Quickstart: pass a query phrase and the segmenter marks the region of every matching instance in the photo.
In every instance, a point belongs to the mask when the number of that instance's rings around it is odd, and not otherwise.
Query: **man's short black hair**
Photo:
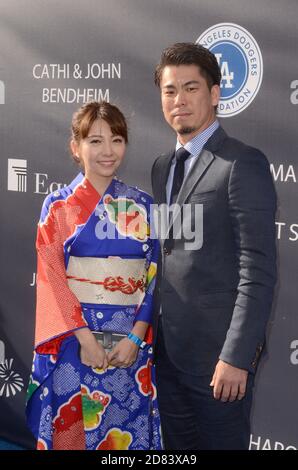
[[[160,83],[163,71],[166,66],[171,65],[179,66],[180,65],[197,65],[202,76],[206,79],[209,88],[210,90],[214,84],[220,86],[221,76],[220,68],[214,54],[206,48],[201,45],[192,43],[176,43],[168,47],[162,52],[161,59],[155,70],[155,84],[160,87]]]

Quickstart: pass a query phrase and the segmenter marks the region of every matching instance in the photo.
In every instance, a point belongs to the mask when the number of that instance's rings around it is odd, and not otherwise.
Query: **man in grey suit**
[[[252,400],[253,379],[259,357],[264,345],[266,324],[270,313],[276,276],[275,225],[276,197],[267,159],[261,152],[227,135],[216,118],[216,109],[219,101],[221,73],[215,56],[202,46],[189,43],[178,43],[164,50],[155,72],[155,83],[160,87],[162,107],[165,119],[177,134],[176,149],[156,159],[152,171],[152,182],[155,201],[158,205],[175,203],[167,236],[161,239],[161,252],[155,294],[155,348],[158,396],[165,449],[245,449],[249,448],[250,426],[249,418]],[[184,234],[188,231],[201,239],[192,245]],[[172,229],[181,219],[182,229],[179,235]]]

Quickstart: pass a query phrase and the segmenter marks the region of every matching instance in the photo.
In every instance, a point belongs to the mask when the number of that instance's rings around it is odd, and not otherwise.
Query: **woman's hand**
[[[105,351],[102,345],[97,341],[92,333],[88,328],[84,328],[74,332],[79,342],[81,347],[80,352],[80,357],[81,361],[84,365],[105,370],[108,368],[108,359]]]
[[[120,340],[109,354],[108,352],[108,360],[109,364],[115,367],[125,368],[130,366],[136,361],[138,353],[139,347],[127,338],[123,338],[121,341]]]

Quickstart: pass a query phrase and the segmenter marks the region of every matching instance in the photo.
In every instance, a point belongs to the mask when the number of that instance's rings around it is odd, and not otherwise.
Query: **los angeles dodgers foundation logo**
[[[221,117],[228,117],[233,116],[241,112],[249,106],[256,96],[262,83],[263,71],[263,64],[261,52],[257,43],[253,36],[245,29],[238,25],[230,23],[221,23],[213,26],[207,30],[198,38],[196,42],[211,50],[215,55],[220,66],[222,75],[221,86],[221,97],[218,109],[218,115]]]

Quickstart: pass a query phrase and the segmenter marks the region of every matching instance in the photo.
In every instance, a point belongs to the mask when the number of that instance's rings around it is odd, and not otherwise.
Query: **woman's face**
[[[81,140],[79,144],[72,140],[72,150],[74,154],[79,160],[85,172],[85,175],[91,182],[95,180],[102,181],[106,179],[110,180],[115,174],[123,159],[125,153],[126,147],[125,139],[119,135],[113,135],[109,124],[104,119],[97,119],[91,127],[87,137]]]

